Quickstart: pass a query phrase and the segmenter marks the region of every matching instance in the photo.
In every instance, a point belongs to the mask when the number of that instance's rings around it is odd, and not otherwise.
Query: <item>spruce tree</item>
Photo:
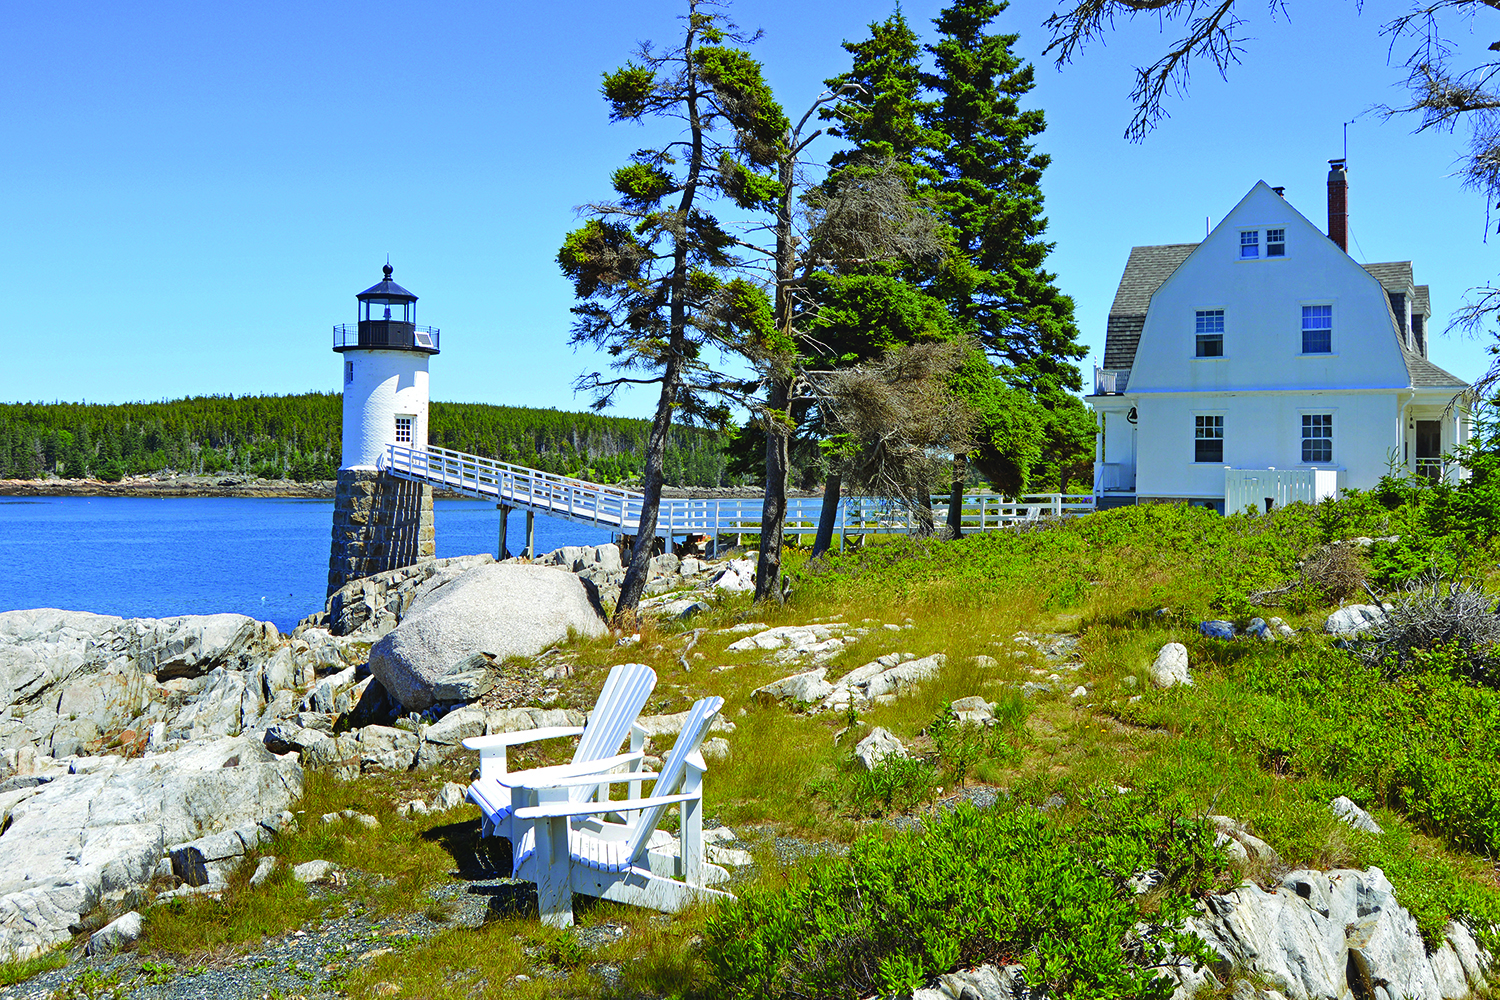
[[[1021,99],[1034,88],[1034,69],[1011,51],[1019,36],[986,31],[1007,5],[1003,0],[957,0],[935,20],[940,40],[928,47],[935,65],[922,79],[935,98],[926,106],[925,124],[943,138],[927,162],[940,175],[934,189],[941,215],[953,228],[955,241],[970,267],[949,269],[934,286],[955,314],[968,323],[990,352],[1011,366],[1013,383],[1030,386],[1044,396],[1059,389],[1081,389],[1078,367],[1069,361],[1085,356],[1073,317],[1073,301],[1056,287],[1054,276],[1042,267],[1053,246],[1042,238],[1046,228],[1040,182],[1051,157],[1035,151],[1034,140],[1046,127],[1041,109],[1022,109]]]

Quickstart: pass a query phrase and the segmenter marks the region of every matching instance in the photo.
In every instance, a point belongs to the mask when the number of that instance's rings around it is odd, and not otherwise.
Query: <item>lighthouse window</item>
[[[352,384],[354,377],[354,366],[352,361],[347,361],[345,365],[345,378],[346,384]]]
[[[395,420],[396,428],[396,443],[408,445],[412,443],[414,416],[397,416]]]
[[[361,302],[362,311],[361,320],[411,322],[411,303],[405,302],[382,300],[365,300]]]

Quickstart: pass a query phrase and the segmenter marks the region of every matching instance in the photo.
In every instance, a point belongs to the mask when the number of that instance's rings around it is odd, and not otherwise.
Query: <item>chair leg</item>
[[[535,866],[537,879],[539,914],[543,924],[564,929],[573,925],[572,892],[570,881],[570,856],[568,838],[568,821],[564,816],[540,820],[536,825],[536,847]]]
[[[682,866],[682,877],[687,884],[693,886],[705,885],[703,868],[704,852],[702,826],[702,798],[685,801],[681,803],[679,852]]]

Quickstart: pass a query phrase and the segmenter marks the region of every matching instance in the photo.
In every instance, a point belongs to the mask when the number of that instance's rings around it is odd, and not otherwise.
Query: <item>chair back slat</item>
[[[593,711],[588,719],[573,759],[575,763],[598,760],[615,754],[629,735],[630,729],[644,707],[654,687],[657,677],[655,671],[644,663],[619,664],[610,671]],[[569,791],[569,798],[576,802],[585,801],[593,790],[593,786],[576,786]]]
[[[724,701],[722,697],[713,696],[699,700],[693,705],[672,749],[663,761],[651,795],[669,795],[678,793],[685,777],[688,757],[699,749]],[[650,837],[668,806],[659,805],[643,810],[633,821],[634,828],[627,838],[622,852],[625,858],[634,858]]]

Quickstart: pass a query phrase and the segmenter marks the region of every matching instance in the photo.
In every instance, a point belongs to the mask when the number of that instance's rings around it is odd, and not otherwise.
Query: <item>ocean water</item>
[[[234,612],[273,622],[286,633],[302,618],[321,609],[325,600],[333,505],[331,500],[232,498],[0,497],[0,611],[47,607],[130,617],[147,617]],[[436,548],[438,557],[497,551],[499,513],[491,502],[438,499],[435,503]],[[564,545],[599,544],[610,540],[609,531],[538,515],[536,519],[537,551],[543,553]],[[525,514],[512,512],[507,539],[512,552],[524,546]]]

